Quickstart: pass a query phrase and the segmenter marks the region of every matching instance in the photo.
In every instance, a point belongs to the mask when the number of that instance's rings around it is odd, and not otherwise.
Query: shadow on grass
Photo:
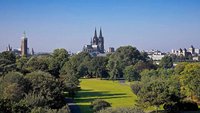
[[[121,98],[126,98],[131,97],[126,95],[128,94],[124,93],[112,93],[109,91],[95,91],[91,90],[87,89],[89,90],[82,90],[78,92],[78,95],[77,95],[75,100],[77,100],[75,101],[81,104],[79,105],[81,109],[82,113],[92,113],[92,108],[91,110],[90,105],[86,105],[82,103],[88,103],[90,104],[93,100],[98,99],[106,99]]]
[[[110,93],[110,91],[100,91],[86,90],[83,90],[79,91],[79,92],[77,96],[80,97],[94,97],[92,96],[105,97],[105,96],[108,97],[119,96],[119,97],[127,94],[125,93]]]

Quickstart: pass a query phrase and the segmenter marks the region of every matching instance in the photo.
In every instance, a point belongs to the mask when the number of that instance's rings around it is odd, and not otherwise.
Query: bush
[[[36,107],[31,110],[31,113],[70,113],[70,111],[68,107],[69,106],[65,106],[59,109],[43,108],[44,107]]]
[[[198,110],[198,106],[197,103],[189,101],[181,101],[183,102],[179,102],[175,104],[166,104],[162,107],[167,111],[171,112],[178,111],[197,111]]]
[[[110,108],[106,108],[108,109],[101,110],[98,112],[96,113],[146,113],[142,110],[137,108],[114,108],[116,109]]]
[[[140,90],[142,86],[140,82],[133,82],[135,83],[131,85],[131,89],[134,94],[137,95]]]
[[[91,104],[92,109],[96,112],[97,111],[104,109],[107,107],[111,107],[110,103],[109,103],[105,101],[100,99],[95,99],[97,100],[94,100]]]

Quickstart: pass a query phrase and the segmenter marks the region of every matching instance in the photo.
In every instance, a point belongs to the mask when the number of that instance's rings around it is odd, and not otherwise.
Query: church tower
[[[99,41],[98,45],[100,49],[100,53],[104,53],[104,37],[102,35],[102,31],[100,27],[100,29]]]
[[[99,40],[98,40],[96,28],[95,27],[95,31],[93,39],[93,45],[98,45]]]
[[[28,52],[28,40],[26,36],[26,33],[24,32],[21,42],[21,56],[26,56],[27,58]]]

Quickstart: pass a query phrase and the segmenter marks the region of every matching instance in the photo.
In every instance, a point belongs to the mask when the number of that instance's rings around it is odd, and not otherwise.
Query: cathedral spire
[[[97,37],[97,32],[95,27],[95,32],[94,37]]]
[[[24,30],[23,34],[23,38],[26,38],[26,32]]]
[[[99,37],[104,37],[102,35],[102,31],[100,27],[100,33]]]

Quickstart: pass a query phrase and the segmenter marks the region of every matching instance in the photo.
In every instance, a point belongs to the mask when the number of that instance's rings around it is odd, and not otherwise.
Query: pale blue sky
[[[27,34],[29,46],[30,48],[34,48],[36,52],[50,52],[57,48],[65,48],[70,51],[74,52],[81,51],[84,44],[89,44],[90,40],[94,33],[94,28],[96,27],[99,34],[99,28],[102,27],[106,50],[109,46],[117,47],[124,45],[131,45],[136,47],[141,50],[158,49],[164,51],[171,51],[171,49],[188,48],[191,44],[200,49],[200,0],[0,0],[0,51],[4,50],[9,43],[14,48],[19,48],[21,37],[25,29]]]

